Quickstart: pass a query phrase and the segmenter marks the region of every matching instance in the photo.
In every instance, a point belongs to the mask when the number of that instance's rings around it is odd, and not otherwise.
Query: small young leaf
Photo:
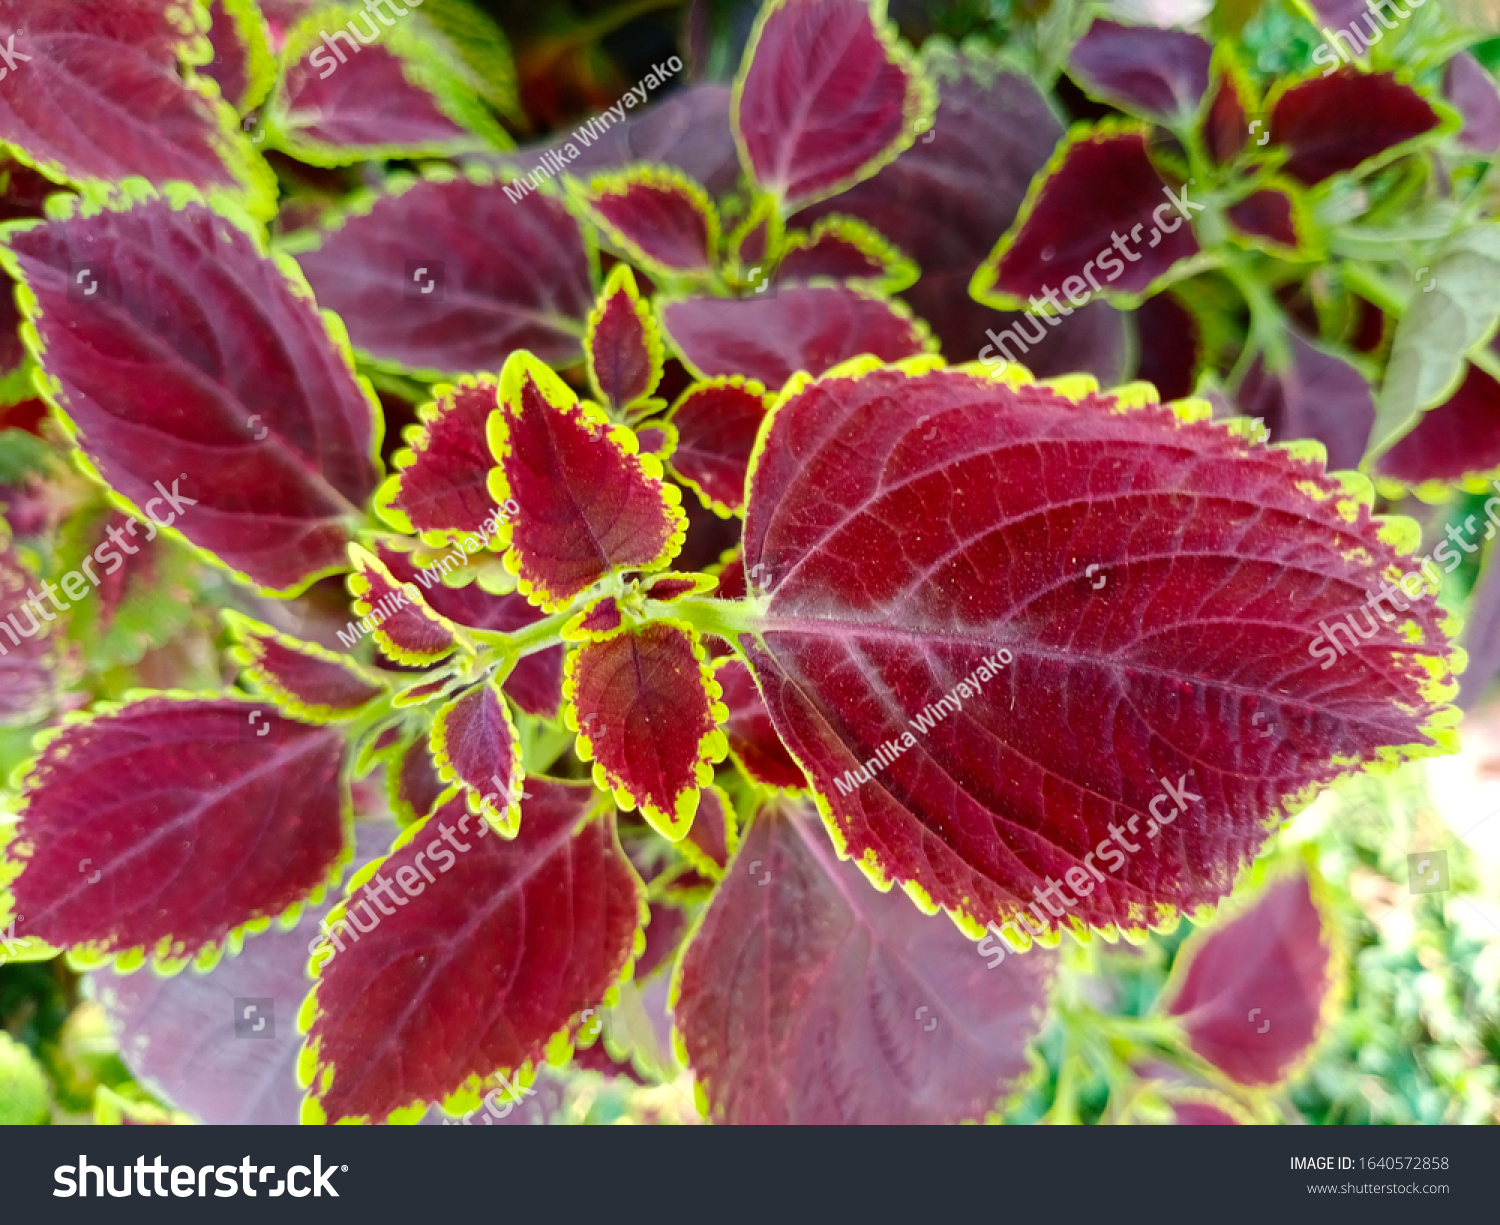
[[[597,408],[579,400],[556,373],[523,350],[508,357],[500,379],[501,410],[489,420],[489,443],[499,465],[490,476],[490,491],[497,504],[512,500],[521,509],[499,528],[507,568],[520,577],[520,590],[542,608],[558,609],[614,569],[663,569],[680,550],[686,527],[679,490],[663,481],[660,462],[650,455],[638,455],[635,438],[626,427],[611,424]]]
[[[620,264],[612,271],[594,311],[590,314],[584,347],[589,380],[602,405],[618,412],[628,405],[651,396],[663,374],[663,351],[659,328],[647,302],[642,301],[629,265]]]
[[[420,180],[391,194],[368,199],[336,230],[322,234],[319,246],[297,256],[321,304],[341,315],[355,347],[375,360],[398,365],[436,380],[496,367],[510,351],[525,347],[547,362],[562,364],[577,359],[584,320],[594,301],[589,252],[576,222],[555,198],[534,194],[514,202],[497,183],[476,173],[470,178]]]
[[[354,878],[349,901],[329,915],[331,937],[314,958],[318,983],[302,1018],[309,1032],[300,1072],[312,1090],[303,1110],[304,1120],[385,1119],[395,1112],[439,1100],[497,1070],[510,1076],[539,1062],[554,1036],[564,1032],[581,1001],[600,1002],[631,969],[646,912],[644,889],[619,847],[610,814],[588,815],[598,795],[589,785],[530,778],[518,837],[502,840],[455,799],[422,824],[408,829],[388,858]],[[380,890],[398,904],[385,907]]]
[[[317,309],[288,261],[267,259],[255,238],[198,203],[175,206],[153,197],[122,211],[86,211],[6,232],[5,264],[24,281],[22,300],[37,337],[39,360],[53,384],[52,399],[67,416],[83,458],[145,520],[150,509],[192,544],[264,588],[291,593],[317,576],[344,570],[348,519],[359,519],[378,478],[379,423],[369,386],[356,378],[343,336]]]
[[[349,661],[324,648],[275,631],[272,627],[231,610],[224,612],[225,622],[239,645],[234,657],[245,669],[254,687],[287,713],[306,722],[330,722],[352,717],[384,691],[384,684]]]
[[[594,775],[599,786],[613,788],[617,803],[627,811],[638,808],[654,828],[675,842],[687,834],[699,802],[699,789],[713,781],[713,763],[725,757],[728,744],[718,726],[728,717],[696,633],[672,623],[655,622],[580,646],[568,660],[565,684],[567,726],[578,732],[577,753],[585,761],[595,760]]]
[[[1311,232],[1312,220],[1305,202],[1288,185],[1271,187],[1255,191],[1226,208],[1226,216],[1230,223],[1247,244],[1258,247],[1283,258],[1306,258],[1314,240]]]
[[[746,171],[758,186],[786,202],[786,211],[841,192],[893,159],[930,122],[933,105],[932,92],[884,22],[884,3],[873,4],[868,0],[773,0],[760,10],[736,83],[732,121]]]
[[[53,731],[26,777],[22,811],[0,863],[24,931],[58,947],[84,945],[103,955],[155,950],[158,964],[174,969],[257,920],[274,918],[310,895],[315,901],[348,856],[348,798],[340,778],[346,747],[342,731],[285,718],[267,707],[227,698],[152,697]]]
[[[1065,315],[1094,293],[1137,298],[1200,249],[1189,219],[1202,204],[1190,198],[1193,186],[1164,180],[1148,156],[1145,130],[1104,127],[1074,131],[1033,186],[1019,217],[972,276],[970,291],[978,301],[1003,309],[1055,310]],[[1073,308],[1059,301],[1058,292],[1068,297]]]
[[[387,769],[387,788],[392,811],[403,825],[408,825],[431,814],[446,790],[433,759],[428,735],[423,732],[416,735],[392,760]]]
[[[443,782],[460,784],[469,792],[470,804],[504,836],[513,838],[519,823],[523,796],[520,740],[500,689],[487,681],[471,687],[441,709],[434,722],[431,740],[432,756]]]
[[[713,880],[720,880],[738,844],[736,815],[732,803],[722,790],[714,785],[702,789],[699,806],[688,835],[677,845],[697,871]]]
[[[472,650],[468,638],[451,621],[434,611],[422,598],[414,584],[399,584],[379,559],[356,545],[349,548],[354,570],[347,580],[350,592],[354,597],[354,610],[386,656],[399,663],[421,666],[438,662],[459,649]]]
[[[759,811],[674,972],[671,1000],[678,1040],[714,1121],[750,1124],[811,1124],[944,1123],[980,1119],[1011,1091],[1030,1066],[1025,1047],[1039,1032],[1057,955],[1035,949],[993,974],[970,941],[948,925],[923,916],[894,892],[877,893],[851,864],[838,862],[809,804],[776,803]]]
[[[1170,125],[1183,123],[1192,117],[1208,87],[1212,46],[1195,34],[1146,26],[1126,26],[1098,17],[1072,50],[1068,70],[1091,96],[1135,114]]]
[[[793,231],[786,236],[786,245],[776,269],[777,284],[784,285],[825,277],[872,282],[884,292],[895,292],[908,287],[919,278],[917,266],[884,237],[863,222],[851,217],[829,214],[821,217],[809,232]]]
[[[1238,1083],[1258,1087],[1283,1081],[1311,1049],[1326,1021],[1327,1006],[1336,981],[1334,937],[1317,904],[1313,883],[1305,870],[1269,883],[1260,893],[1190,939],[1179,952],[1163,996],[1170,1001],[1165,1010],[1183,1024],[1189,1046]]]
[[[720,377],[692,385],[674,405],[669,418],[679,438],[669,463],[675,476],[694,490],[704,505],[725,516],[743,508],[745,479],[755,441],[770,402],[761,384],[738,376]]]
[[[688,369],[700,379],[741,375],[777,389],[798,369],[819,373],[854,356],[867,352],[889,362],[936,349],[926,330],[900,302],[851,287],[793,286],[779,292],[775,298],[726,299],[701,297],[658,299],[658,311],[665,331]]]
[[[574,184],[573,199],[616,247],[653,276],[668,276],[686,273],[706,273],[714,264],[719,238],[719,220],[714,206],[700,186],[679,172],[664,167],[642,166],[595,177],[585,188]]]

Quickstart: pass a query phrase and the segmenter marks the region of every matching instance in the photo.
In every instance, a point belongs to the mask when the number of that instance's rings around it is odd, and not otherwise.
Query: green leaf
[[[1445,400],[1455,390],[1464,373],[1466,353],[1492,335],[1500,308],[1500,224],[1485,224],[1464,230],[1443,246],[1428,274],[1432,288],[1415,287],[1395,333],[1384,382],[1376,399],[1376,416],[1367,462],[1385,451],[1414,426],[1421,412]]]
[[[28,1049],[0,1029],[0,1125],[27,1125],[47,1122],[50,1116],[48,1083],[44,1070]]]

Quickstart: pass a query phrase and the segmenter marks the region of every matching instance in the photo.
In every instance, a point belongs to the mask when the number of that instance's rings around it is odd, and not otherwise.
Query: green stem
[[[1247,267],[1245,256],[1229,259],[1222,267],[1226,274],[1240,291],[1249,308],[1251,319],[1244,346],[1228,378],[1227,390],[1232,393],[1242,381],[1257,353],[1264,353],[1267,367],[1274,370],[1284,369],[1289,360],[1285,337],[1285,321],[1283,312],[1253,269]]]
[[[648,604],[647,615],[675,617],[686,622],[701,633],[710,633],[722,637],[733,646],[737,646],[739,635],[756,632],[761,623],[760,612],[755,603],[749,600],[728,601],[703,598],[690,598],[669,604]]]
[[[1408,296],[1389,283],[1387,279],[1361,263],[1353,261],[1345,261],[1342,266],[1341,273],[1345,285],[1365,298],[1385,313],[1398,320],[1404,312]]]

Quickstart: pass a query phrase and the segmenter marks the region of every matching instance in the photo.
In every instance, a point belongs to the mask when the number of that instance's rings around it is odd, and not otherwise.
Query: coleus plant
[[[75,68],[59,34],[129,48],[96,122],[138,121],[155,97],[164,138],[100,147],[14,80],[0,80],[0,140],[61,191],[19,201],[0,258],[17,285],[23,372],[121,523],[148,524],[261,599],[222,618],[234,689],[127,691],[51,719],[17,780],[19,815],[2,833],[0,921],[36,957],[112,973],[207,974],[272,940],[311,973],[299,1015],[304,1120],[412,1121],[437,1102],[456,1115],[593,1050],[624,985],[668,964],[675,1045],[706,1117],[727,1121],[950,1121],[982,1117],[1029,1083],[1029,1047],[1054,1005],[1059,968],[1083,941],[1137,941],[1236,900],[1181,956],[1160,1013],[1138,1027],[1136,1115],[1243,1122],[1305,1060],[1336,998],[1341,942],[1315,870],[1286,855],[1252,866],[1280,824],[1340,777],[1455,747],[1456,619],[1418,600],[1322,669],[1308,644],[1413,567],[1417,524],[1378,512],[1371,476],[1458,479],[1392,448],[1383,460],[1316,413],[1316,389],[1366,376],[1292,323],[1311,263],[1375,238],[1331,220],[1355,190],[1406,194],[1461,122],[1430,89],[1370,64],[1259,90],[1233,55],[1190,34],[1092,24],[1069,69],[1089,93],[1128,113],[1063,131],[1038,87],[976,48],[908,50],[868,0],[777,0],[759,13],[732,90],[692,86],[710,135],[666,148],[644,112],[614,145],[558,141],[563,183],[517,187],[540,154],[497,150],[513,101],[501,73],[476,100],[458,101],[505,45],[476,15],[444,3],[320,77],[312,59],[347,6],[127,3],[27,6],[37,91]],[[1482,408],[1486,359],[1468,352],[1494,324],[1461,281],[1473,339],[1439,371],[1396,326],[1376,429],[1382,444],[1430,408],[1405,445],[1430,460],[1453,430],[1423,444],[1427,424]],[[55,637],[34,625],[3,657],[6,717],[27,723],[55,706]],[[1266,424],[1188,393],[1203,364],[1192,340],[1235,317],[1237,289],[1250,316],[1227,387]],[[279,614],[335,575],[350,599],[337,650]],[[1099,286],[1085,265],[1191,191],[1178,225]],[[1036,366],[964,359],[1035,300]],[[0,613],[21,615],[42,575],[33,556],[10,546],[0,556]],[[330,191],[311,169],[414,156],[439,160]],[[1342,283],[1374,312],[1398,313],[1384,274],[1347,254]],[[1490,242],[1490,228],[1445,210],[1445,270]],[[1169,387],[1123,380],[1121,305],[1139,307],[1142,365]],[[354,811],[380,771],[400,832]],[[1163,290],[1190,277],[1225,306],[1197,317]],[[999,118],[1008,161],[993,174],[977,159]],[[411,399],[422,402],[393,455],[384,431]],[[1245,1004],[1278,1024],[1245,1032]]]

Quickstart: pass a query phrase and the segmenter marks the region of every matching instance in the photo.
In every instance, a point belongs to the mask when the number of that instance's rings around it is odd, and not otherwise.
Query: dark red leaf
[[[209,36],[214,58],[200,70],[216,82],[224,99],[242,114],[259,104],[269,90],[275,70],[269,47],[269,32],[265,21],[252,0],[209,0],[210,25]]]
[[[875,172],[911,142],[914,133],[931,117],[932,101],[923,79],[889,33],[878,26],[868,0],[777,0],[761,9],[737,84],[732,119],[748,170],[758,185],[795,207],[837,193]]]
[[[1273,442],[1310,437],[1323,444],[1327,452],[1327,466],[1334,470],[1357,468],[1364,453],[1374,421],[1375,408],[1370,386],[1364,376],[1344,358],[1316,347],[1292,328],[1286,332],[1290,364],[1285,370],[1268,374],[1264,357],[1256,358],[1235,398],[1241,412],[1262,420]]]
[[[371,357],[439,377],[498,368],[513,349],[527,348],[549,363],[564,364],[577,358],[584,320],[593,304],[589,256],[577,224],[557,200],[537,194],[512,202],[498,184],[461,179],[419,182],[396,194],[380,197],[337,229],[322,235],[320,247],[297,255],[321,305],[339,313],[356,347]]]
[[[355,665],[324,648],[298,640],[231,610],[224,613],[225,620],[240,648],[235,658],[245,669],[255,689],[294,717],[310,722],[333,721],[353,716],[384,691],[384,686]]]
[[[688,368],[701,380],[737,374],[758,381],[769,388],[779,388],[797,369],[819,373],[849,358],[868,352],[890,362],[931,350],[932,346],[925,327],[900,303],[851,287],[797,287],[782,289],[776,297],[735,299],[707,298],[659,299],[659,310],[664,329]]]
[[[361,628],[371,634],[382,653],[396,662],[420,666],[438,662],[460,648],[468,649],[468,641],[456,627],[426,604],[413,583],[399,584],[377,557],[354,545],[350,550],[354,569],[347,581]]]
[[[1182,123],[1192,116],[1208,87],[1212,47],[1196,34],[1147,26],[1131,27],[1098,17],[1071,51],[1069,71],[1091,95],[1117,107],[1163,123]]]
[[[1288,147],[1289,156],[1283,171],[1306,185],[1316,184],[1339,172],[1351,170],[1379,155],[1388,154],[1418,137],[1443,127],[1445,122],[1429,101],[1391,72],[1366,74],[1349,65],[1329,75],[1304,81],[1270,98],[1272,140]]]
[[[1230,162],[1245,148],[1253,136],[1257,144],[1269,141],[1269,131],[1263,119],[1254,135],[1248,129],[1247,99],[1248,84],[1233,70],[1221,74],[1212,86],[1213,97],[1204,117],[1201,134],[1204,145],[1211,158],[1220,165]]]
[[[347,351],[307,299],[245,232],[198,204],[177,208],[155,198],[125,211],[78,215],[5,235],[37,306],[35,322],[58,404],[69,414],[81,451],[113,489],[138,508],[162,507],[157,514],[197,546],[264,587],[287,591],[346,567],[347,520],[361,518],[376,481],[374,400],[355,378]]]
[[[25,780],[26,797],[2,868],[20,873],[10,884],[19,929],[59,947],[85,945],[104,954],[154,950],[160,963],[179,965],[253,920],[273,918],[322,889],[346,859],[348,798],[339,778],[346,750],[342,731],[286,719],[270,707],[228,699],[156,698],[139,701],[85,723],[68,724],[54,733]]]
[[[564,630],[564,636],[571,640],[596,641],[611,636],[622,628],[624,623],[619,603],[614,597],[606,596],[592,602],[585,609],[570,620]]]
[[[392,810],[402,824],[410,824],[431,814],[446,789],[433,760],[428,735],[422,731],[394,759],[388,770],[388,791]]]
[[[676,624],[658,621],[580,646],[568,660],[564,692],[570,704],[565,716],[568,726],[578,732],[577,753],[585,761],[595,761],[594,778],[599,787],[612,789],[621,809],[639,811],[664,836],[676,842],[686,835],[699,805],[700,788],[713,781],[713,765],[727,754],[727,742],[719,726],[727,715],[697,634]]]
[[[1155,386],[1164,402],[1192,395],[1200,361],[1201,331],[1195,315],[1170,292],[1163,292],[1148,299],[1129,316],[1135,325],[1139,351],[1136,377]]]
[[[697,871],[715,880],[721,877],[738,844],[737,821],[733,805],[721,789],[710,785],[702,790],[698,809],[688,834],[678,845]]]
[[[1243,234],[1259,240],[1271,250],[1283,253],[1295,253],[1308,246],[1305,231],[1307,217],[1295,199],[1288,191],[1268,187],[1252,193],[1225,209],[1228,220]]]
[[[1167,274],[1177,262],[1196,255],[1200,248],[1188,221],[1203,204],[1191,198],[1192,185],[1163,179],[1149,159],[1144,131],[1103,128],[1069,138],[1038,186],[1034,186],[1022,213],[974,275],[970,288],[976,299],[1000,308],[1055,309],[1066,315],[1096,293],[1138,296]],[[1059,301],[1060,292],[1072,306]]]
[[[648,303],[642,301],[629,265],[621,264],[614,269],[590,318],[584,346],[590,382],[603,405],[617,411],[651,395],[662,377],[664,357],[660,333]]]
[[[648,271],[655,273],[707,272],[713,264],[719,236],[718,213],[702,188],[679,172],[660,167],[643,166],[595,177],[585,188],[577,190],[573,196],[594,223],[600,227],[613,244]]]
[[[751,781],[767,787],[801,790],[806,788],[808,781],[775,732],[770,715],[748,668],[737,659],[727,658],[716,663],[715,674],[723,692],[723,701],[729,713],[725,728],[730,754]]]
[[[917,267],[883,237],[861,222],[834,214],[822,217],[808,233],[796,232],[788,235],[786,247],[776,268],[776,280],[781,285],[809,281],[820,277],[878,282],[880,288],[890,291],[904,289],[917,279]]]
[[[664,574],[650,579],[645,585],[645,591],[650,599],[663,602],[670,602],[691,594],[712,589],[712,583],[697,575],[684,575]]]
[[[503,840],[454,800],[423,824],[407,831],[393,853],[351,891],[351,899],[329,917],[332,938],[314,958],[318,980],[303,1068],[313,1084],[303,1119],[384,1118],[443,1097],[498,1070],[508,1075],[540,1062],[550,1040],[566,1029],[581,1000],[600,1001],[629,972],[645,917],[644,888],[622,854],[608,813],[585,819],[597,796],[591,786],[532,778],[517,838]],[[398,904],[382,905],[381,890]]]
[[[489,415],[498,409],[498,382],[493,375],[461,377],[457,386],[440,385],[434,389],[435,400],[419,409],[419,424],[408,428],[405,437],[410,449],[396,453],[395,471],[375,497],[384,516],[403,532],[428,534],[433,544],[449,532],[493,536],[495,507],[488,491],[488,474],[495,464],[485,436]]]
[[[1422,414],[1415,427],[1379,458],[1376,465],[1377,474],[1414,486],[1435,482],[1450,484],[1500,467],[1500,384],[1476,366],[1469,365],[1462,383],[1446,401]]]
[[[0,138],[56,180],[117,180],[136,175],[154,184],[186,182],[201,188],[251,190],[255,207],[268,206],[274,195],[272,180],[247,143],[232,136],[235,125],[232,109],[184,81],[179,64],[195,48],[176,8],[159,0],[0,0],[0,28],[9,36],[6,77],[0,78]]]
[[[743,508],[745,479],[755,440],[770,402],[762,385],[737,376],[716,378],[693,386],[675,404],[669,417],[679,436],[669,464],[674,474],[697,493],[702,503],[722,514],[736,513]]]
[[[972,943],[947,924],[922,915],[897,893],[874,891],[853,864],[838,862],[810,805],[777,805],[760,810],[678,965],[670,1001],[677,1029],[713,1119],[726,1122],[812,1124],[947,1123],[984,1117],[1030,1067],[1025,1048],[1039,1031],[1056,956],[1037,949],[992,974]]]
[[[612,426],[600,410],[578,398],[554,372],[528,353],[520,351],[507,360],[500,381],[501,411],[491,418],[489,438],[498,466],[491,476],[491,492],[497,502],[513,501],[520,508],[499,530],[507,567],[519,576],[520,590],[543,608],[561,608],[613,569],[662,569],[680,549],[686,528],[678,490],[662,480],[660,462],[650,455],[638,455],[634,437],[624,426]]]
[[[872,369],[794,386],[775,410],[750,479],[744,564],[766,580],[754,636],[740,636],[780,737],[825,799],[843,851],[950,913],[975,935],[986,922],[1013,919],[1030,903],[1039,934],[1074,925],[1140,929],[1224,896],[1278,820],[1360,764],[1445,752],[1454,744],[1449,617],[1424,601],[1340,654],[1328,625],[1366,607],[1371,591],[1402,573],[1413,530],[1371,517],[1369,483],[1327,477],[1307,449],[1252,446],[1189,403],[1176,413],[1135,393],[1123,400],[1091,393],[1076,403],[1043,386],[1014,386],[943,370],[916,375]]]
[[[1164,995],[1170,999],[1166,1011],[1182,1023],[1189,1045],[1232,1079],[1244,1085],[1268,1085],[1283,1080],[1312,1047],[1323,1025],[1325,1004],[1334,985],[1333,958],[1334,941],[1315,902],[1312,884],[1305,870],[1271,883],[1259,895],[1192,939],[1180,950]]]
[[[460,784],[469,791],[470,808],[479,811],[504,836],[513,838],[520,819],[522,795],[521,749],[519,737],[501,692],[492,683],[480,683],[470,688],[439,710],[433,726],[431,744],[433,758],[443,782]]]

